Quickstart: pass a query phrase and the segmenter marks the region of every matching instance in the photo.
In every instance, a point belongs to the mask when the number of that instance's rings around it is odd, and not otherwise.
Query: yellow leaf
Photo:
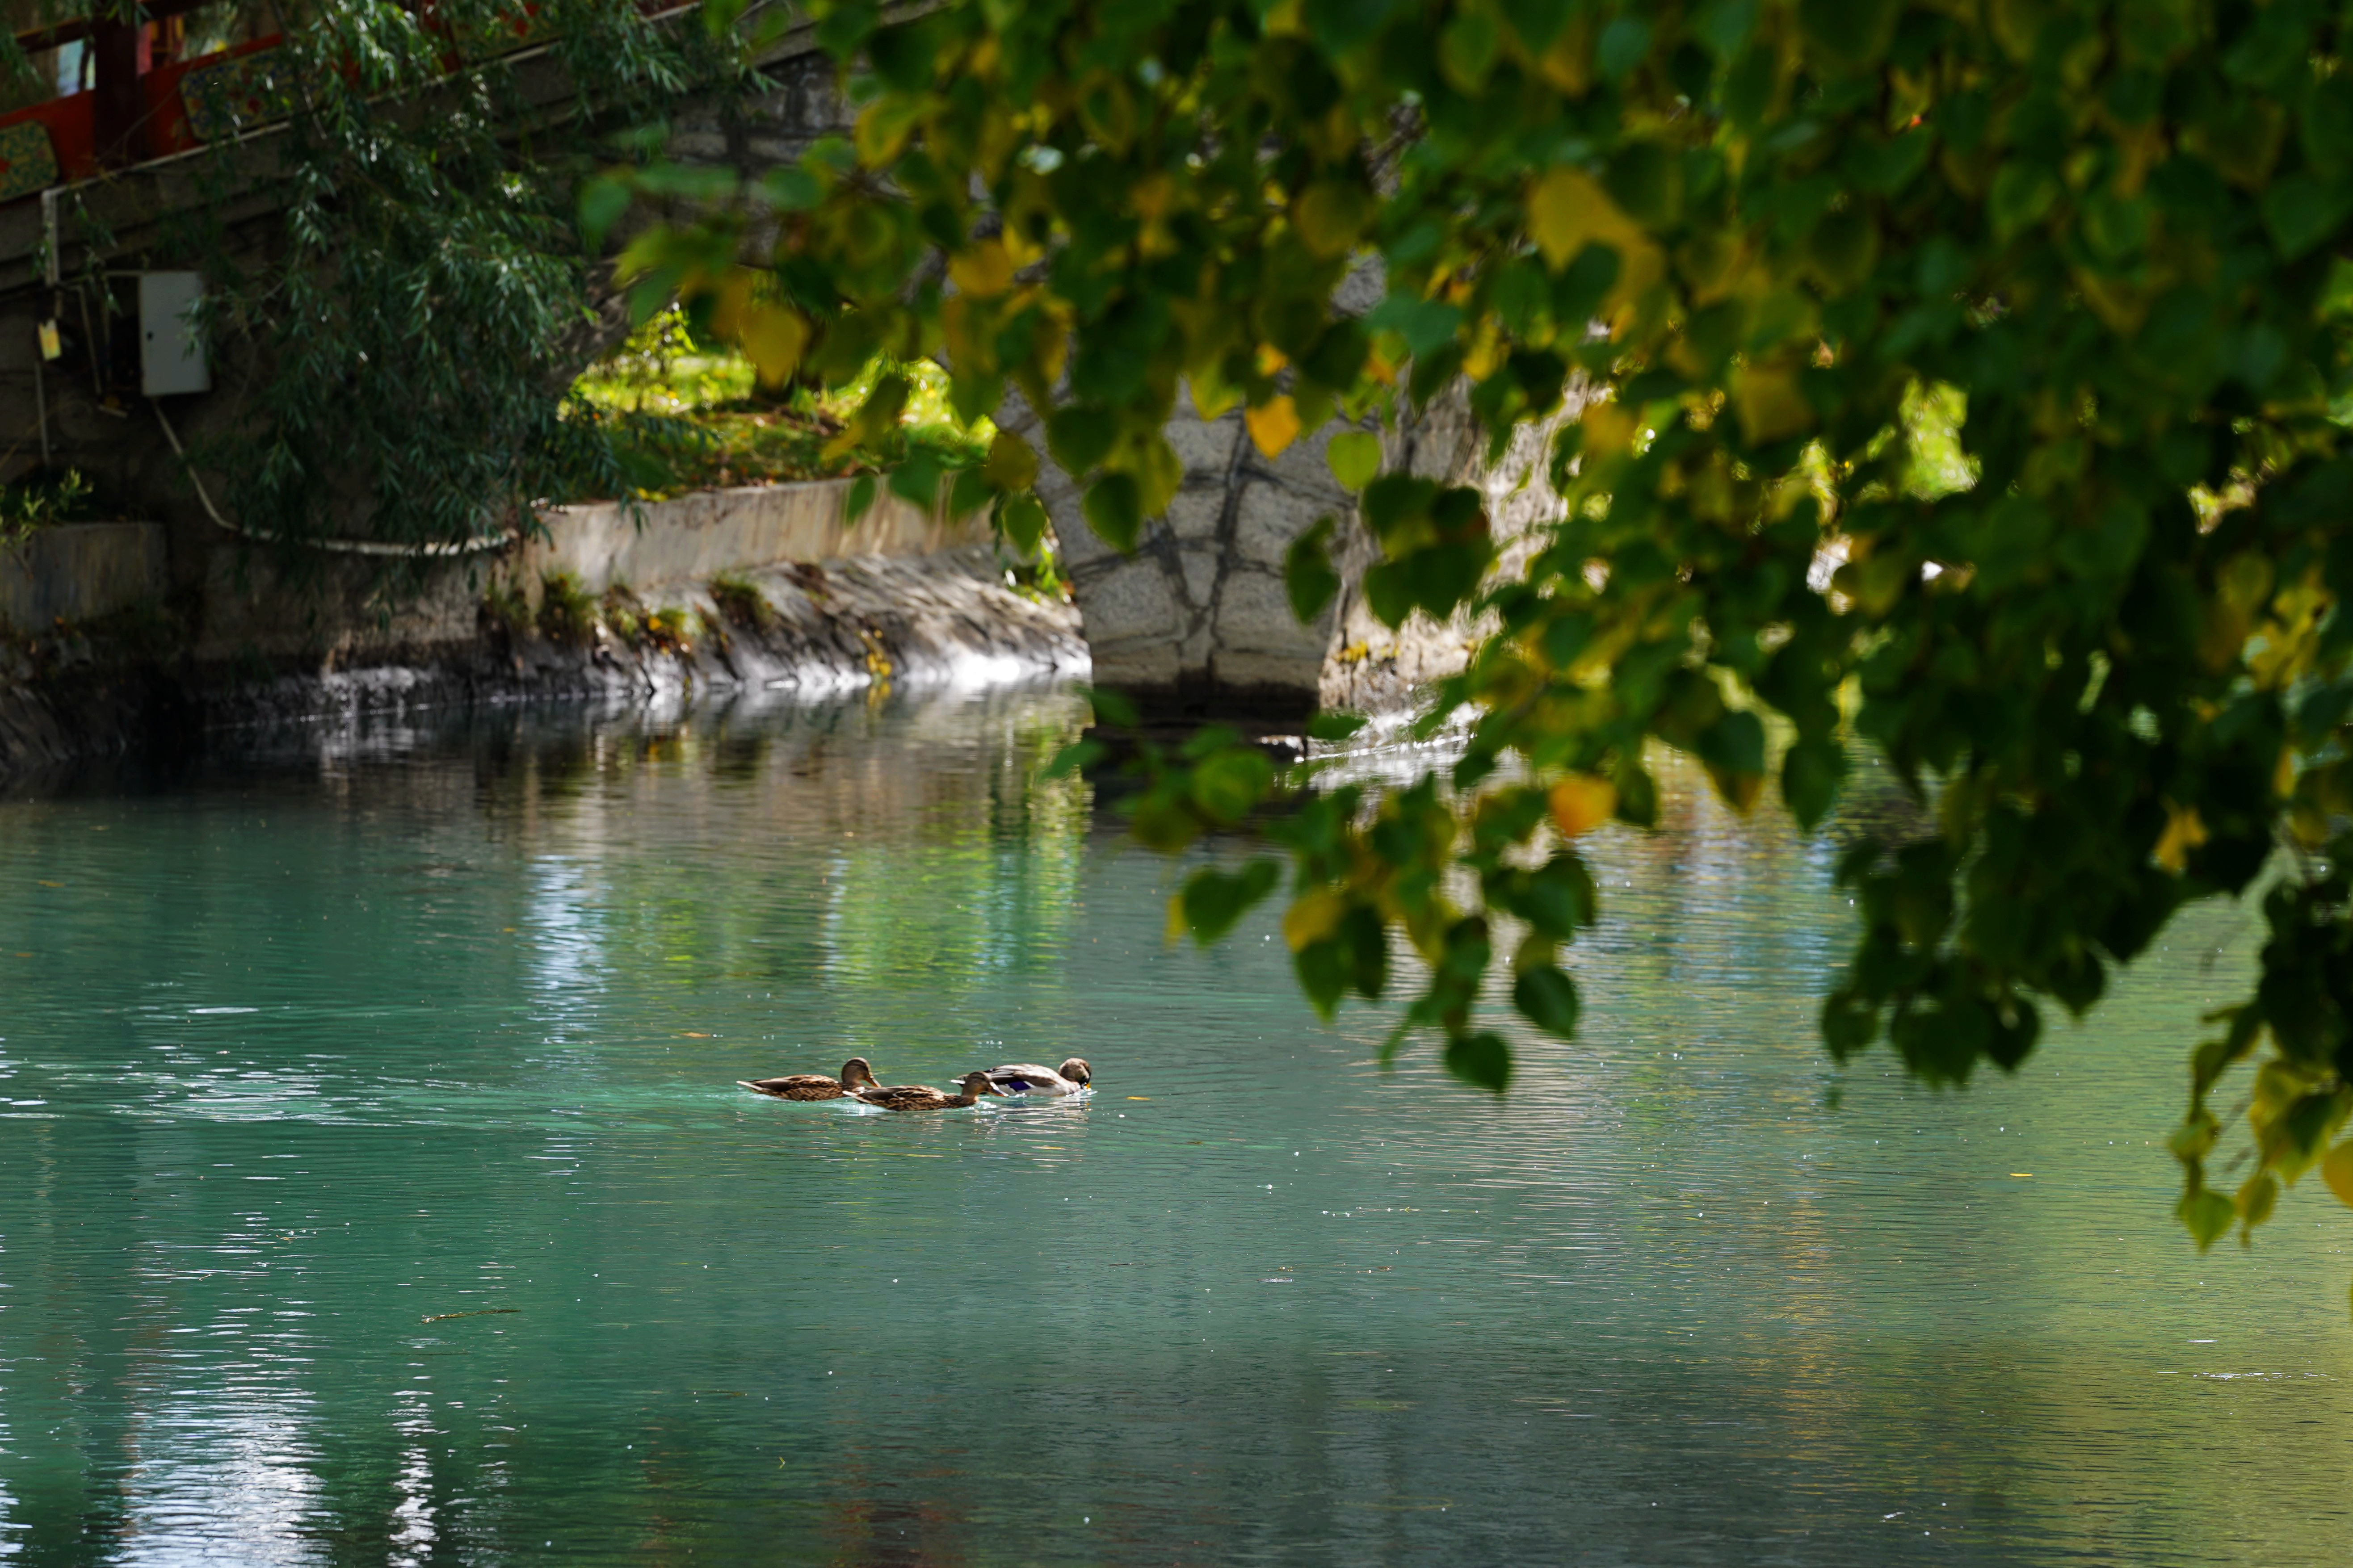
[[[1630,449],[1640,425],[1636,416],[1620,404],[1613,400],[1588,404],[1579,419],[1584,430],[1581,453],[1594,463],[1609,459]]]
[[[710,319],[712,331],[722,340],[734,342],[740,332],[744,310],[752,300],[757,276],[749,269],[739,268],[732,270],[721,280],[714,291],[716,296]]]
[[[1158,173],[1141,180],[1132,188],[1129,197],[1131,206],[1137,216],[1148,220],[1162,218],[1170,211],[1176,194],[1176,184],[1164,173]]]
[[[1482,321],[1474,338],[1465,353],[1462,373],[1474,381],[1482,381],[1504,363],[1511,346],[1499,331],[1493,317]]]
[[[1272,377],[1288,364],[1288,359],[1281,351],[1271,344],[1261,343],[1255,351],[1255,364],[1259,375]]]
[[[1581,97],[1590,82],[1590,59],[1594,30],[1590,12],[1580,6],[1572,15],[1572,20],[1565,26],[1538,62],[1545,77],[1572,97]]]
[[[2321,1162],[2321,1173],[2325,1182],[2338,1199],[2348,1206],[2353,1206],[2353,1140],[2337,1144]]]
[[[1730,394],[1745,442],[1759,445],[1804,432],[1814,425],[1816,415],[1799,389],[1797,369],[1789,364],[1743,365],[1735,376]]]
[[[1617,282],[1603,303],[1605,311],[1637,296],[1658,279],[1663,270],[1663,256],[1659,247],[1589,174],[1571,165],[1551,169],[1530,190],[1526,202],[1528,231],[1549,266],[1559,268],[1574,259],[1588,243],[1603,243],[1617,251],[1620,266]]]
[[[771,387],[782,386],[792,375],[810,335],[807,321],[794,310],[781,305],[755,300],[746,303],[740,310],[734,337],[752,362],[761,384]]]
[[[1204,423],[1213,422],[1241,399],[1239,389],[1227,384],[1211,371],[1192,378],[1188,384],[1188,390],[1196,413]]]
[[[1283,918],[1282,927],[1287,945],[1295,953],[1335,931],[1347,907],[1345,897],[1335,889],[1320,889],[1303,895],[1293,903]]]
[[[884,166],[896,158],[924,110],[924,100],[891,94],[875,100],[859,116],[852,137],[860,161],[871,169]]]
[[[2283,745],[2274,772],[2274,791],[2276,797],[2285,799],[2294,795],[2296,778],[2296,772],[2294,747]]]
[[[1304,36],[1303,0],[1276,0],[1261,19],[1261,27],[1267,37]]]
[[[1001,428],[994,438],[983,465],[983,475],[993,484],[1006,490],[1024,490],[1035,482],[1039,466],[1036,453],[1023,437]]]
[[[1300,433],[1301,426],[1292,397],[1286,395],[1278,396],[1262,405],[1246,409],[1244,417],[1252,441],[1266,458],[1275,458],[1290,446]]]
[[[1760,773],[1738,773],[1709,766],[1708,774],[1722,798],[1737,813],[1745,816],[1753,809],[1761,794],[1764,779]]]
[[[1617,804],[1617,790],[1609,781],[1588,774],[1571,773],[1556,784],[1548,795],[1548,803],[1555,824],[1565,837],[1574,839],[1611,819]]]
[[[1164,937],[1166,942],[1171,944],[1178,943],[1189,931],[1189,924],[1184,911],[1183,894],[1179,892],[1171,896],[1167,901]]]
[[[978,298],[991,298],[1003,294],[1012,287],[1016,269],[1002,239],[990,238],[982,240],[950,260],[948,267],[950,279],[961,292]]]
[[[2205,843],[2209,835],[2195,806],[2184,808],[2167,799],[2163,804],[2168,815],[2168,824],[2155,849],[2154,858],[2159,866],[2177,875],[2184,870],[2188,853]]]

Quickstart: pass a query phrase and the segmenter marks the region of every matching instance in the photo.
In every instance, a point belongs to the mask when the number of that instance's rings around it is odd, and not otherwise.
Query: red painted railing
[[[269,55],[282,40],[275,34],[195,58],[146,67],[150,24],[77,23],[18,37],[26,48],[45,48],[84,37],[99,55],[99,86],[0,115],[0,205],[28,198],[51,186],[191,150],[283,111],[269,84]],[[525,0],[512,24],[517,47],[531,41],[542,6],[534,0]],[[197,0],[149,0],[150,16],[184,11]],[[676,0],[638,0],[640,9],[656,16],[675,8]],[[427,29],[445,32],[433,19],[434,0],[419,0],[418,13]],[[445,63],[454,71],[464,63],[454,52]]]

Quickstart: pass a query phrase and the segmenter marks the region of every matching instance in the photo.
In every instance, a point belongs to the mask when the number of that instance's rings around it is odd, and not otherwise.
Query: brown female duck
[[[933,1087],[919,1085],[879,1087],[859,1092],[855,1097],[864,1103],[891,1110],[937,1110],[965,1108],[975,1105],[982,1096],[1002,1096],[985,1071],[966,1074],[960,1081],[964,1093],[950,1096]]]
[[[849,1097],[858,1093],[861,1085],[870,1089],[879,1087],[867,1059],[854,1057],[844,1064],[839,1079],[813,1074],[797,1074],[754,1081],[738,1080],[739,1086],[764,1095],[791,1100],[820,1100]]]

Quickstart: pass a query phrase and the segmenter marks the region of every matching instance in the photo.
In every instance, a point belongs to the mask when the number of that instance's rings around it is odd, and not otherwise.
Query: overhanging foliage
[[[2049,1003],[2081,1014],[2189,901],[2266,883],[2260,978],[2193,1058],[2181,1217],[2204,1245],[2321,1160],[2353,1107],[2353,769],[2347,761],[2353,544],[2347,322],[2353,318],[2353,83],[2337,12],[2306,0],[1731,0],[1622,7],[1583,0],[954,0],[894,26],[855,0],[818,0],[818,29],[865,94],[855,137],[746,192],[702,230],[649,239],[634,255],[652,293],[712,291],[765,370],[847,380],[877,353],[940,355],[969,415],[991,411],[1008,382],[1045,406],[1051,455],[1088,482],[1087,519],[1123,546],[1169,500],[1180,468],[1161,432],[1183,383],[1205,414],[1241,402],[1258,443],[1274,450],[1335,413],[1369,422],[1461,382],[1499,453],[1514,424],[1555,410],[1573,376],[1605,386],[1552,455],[1567,516],[1521,577],[1497,582],[1481,493],[1367,469],[1362,443],[1335,444],[1385,557],[1365,589],[1387,621],[1483,605],[1501,627],[1433,707],[1476,718],[1452,774],[1375,798],[1336,791],[1293,816],[1289,942],[1318,1005],[1387,989],[1388,933],[1401,929],[1427,963],[1408,1013],[1472,1081],[1503,1087],[1510,1055],[1474,1005],[1499,967],[1521,1012],[1557,1034],[1576,1026],[1577,992],[1556,958],[1598,909],[1576,840],[1603,819],[1652,820],[1651,742],[1690,752],[1742,811],[1772,782],[1803,825],[1831,808],[1854,738],[1877,747],[1935,808],[1936,836],[1845,855],[1862,930],[1821,1016],[1833,1054],[1888,1042],[1914,1074],[1944,1084],[2028,1056]],[[1241,816],[1273,783],[1214,738],[1167,762],[1141,800],[1138,828],[1165,847]],[[2253,1058],[2253,1171],[2232,1194],[2208,1188],[2214,1084]],[[1963,489],[1912,485],[1921,397],[1965,410]],[[1009,436],[971,484],[1011,518],[1033,516],[1036,455]],[[1203,872],[1177,906],[1196,930],[1222,930],[1273,877]],[[1365,257],[1385,268],[1388,297],[1362,321],[1335,315],[1334,288]],[[1335,584],[1318,538],[1294,557],[1294,601],[1312,612]],[[2353,1145],[2327,1172],[2353,1202]],[[743,236],[776,231],[740,269]]]

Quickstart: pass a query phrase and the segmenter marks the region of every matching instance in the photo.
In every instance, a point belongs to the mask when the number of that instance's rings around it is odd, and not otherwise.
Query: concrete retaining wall
[[[882,493],[855,526],[844,526],[850,479],[699,492],[669,501],[642,503],[636,517],[620,502],[556,508],[543,515],[550,537],[532,542],[504,570],[531,582],[555,572],[570,573],[597,593],[619,582],[638,589],[679,583],[703,583],[715,576],[788,561],[812,562],[857,556],[914,557],[989,542],[991,533],[985,513],[954,521]]]
[[[161,596],[166,583],[166,539],[164,525],[144,521],[57,525],[40,530],[15,546],[0,551],[0,630],[20,635],[46,630],[60,620],[72,624],[94,619]]]

